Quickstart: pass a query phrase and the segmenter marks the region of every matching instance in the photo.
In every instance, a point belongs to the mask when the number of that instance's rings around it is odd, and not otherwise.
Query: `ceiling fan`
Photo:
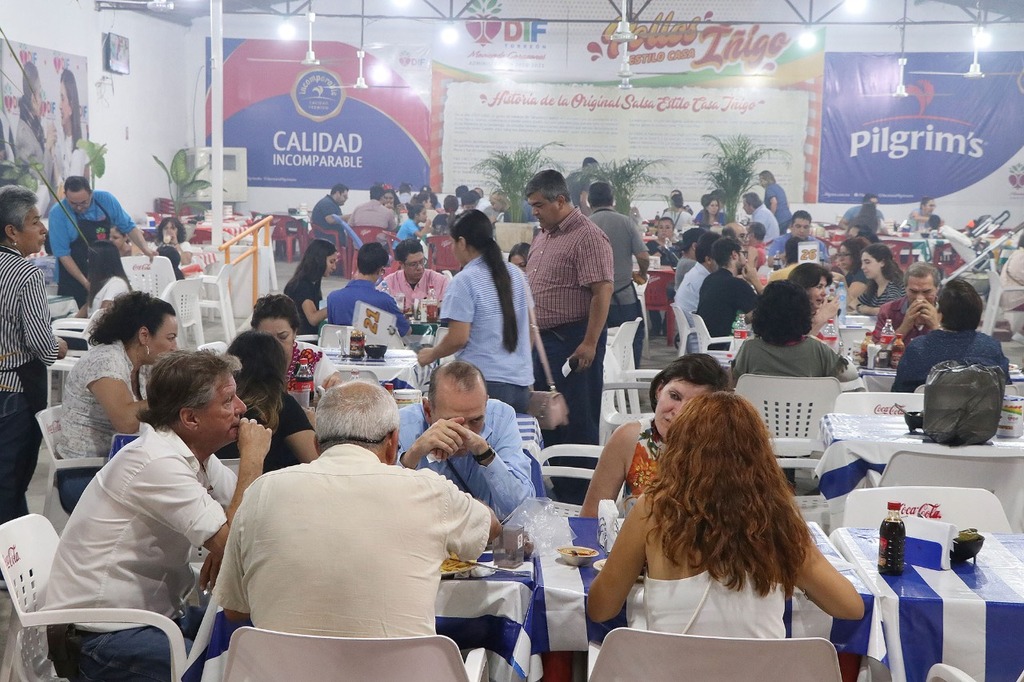
[[[313,46],[313,26],[316,20],[316,15],[312,10],[311,3],[306,15],[308,29],[307,34],[307,50],[304,57],[300,60],[283,58],[259,57],[247,57],[248,61],[279,63],[296,63],[306,66],[317,66],[327,63],[338,63],[344,61],[343,59],[329,59],[321,60],[317,58]]]
[[[979,35],[984,32],[984,28],[980,23],[979,18],[979,24],[972,27],[973,45],[973,60],[966,72],[948,72],[918,71],[910,72],[916,75],[960,76],[965,78],[976,79],[984,78],[986,74],[982,72],[979,61],[979,49],[978,44]]]
[[[173,0],[107,0],[107,4],[116,6],[142,8],[148,9],[155,12],[166,12],[174,10],[174,4]]]

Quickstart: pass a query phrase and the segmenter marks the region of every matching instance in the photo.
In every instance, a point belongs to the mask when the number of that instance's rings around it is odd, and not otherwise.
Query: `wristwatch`
[[[477,455],[473,454],[473,459],[482,466],[488,466],[496,456],[496,454],[493,449],[489,447],[484,453]]]

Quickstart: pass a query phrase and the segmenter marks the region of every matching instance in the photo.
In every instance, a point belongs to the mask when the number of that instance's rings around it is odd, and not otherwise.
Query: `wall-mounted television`
[[[103,66],[104,70],[112,73],[123,74],[130,74],[129,46],[129,38],[112,33],[105,33],[103,36]]]

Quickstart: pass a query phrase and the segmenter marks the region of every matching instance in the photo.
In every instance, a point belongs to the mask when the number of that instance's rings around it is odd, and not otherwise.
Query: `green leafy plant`
[[[24,187],[33,192],[37,191],[39,184],[38,177],[42,177],[42,165],[36,162],[20,159],[6,159],[0,162],[0,186],[17,185]]]
[[[720,190],[723,195],[723,205],[728,221],[733,221],[742,195],[756,185],[755,169],[762,160],[777,156],[788,156],[784,151],[759,145],[749,136],[741,134],[722,138],[712,135],[703,135],[702,138],[715,144],[712,150],[702,156],[707,162],[707,169],[701,173],[701,177],[712,187]]]
[[[180,216],[185,208],[198,209],[204,208],[203,204],[192,199],[199,191],[210,188],[212,185],[208,180],[198,178],[203,169],[198,168],[189,172],[186,160],[186,151],[183,147],[176,152],[169,166],[153,154],[153,158],[165,173],[167,178],[170,197],[172,199],[175,215]]]
[[[546,154],[546,148],[553,146],[563,146],[557,143],[550,143],[535,147],[521,147],[509,152],[491,152],[480,162],[474,166],[474,170],[481,173],[495,188],[506,193],[510,200],[509,217],[511,223],[522,223],[524,217],[523,202],[526,185],[537,172],[546,168],[560,168],[558,164]]]
[[[99,179],[105,174],[105,156],[107,152],[107,145],[94,142],[83,138],[78,141],[76,146],[85,152],[89,160],[88,164],[91,174],[94,179]]]
[[[578,178],[588,183],[599,180],[608,182],[612,187],[616,211],[625,215],[629,215],[633,200],[639,197],[642,190],[652,185],[664,182],[664,178],[651,174],[651,170],[665,163],[662,159],[630,158],[615,160],[585,167],[573,173],[569,178]]]

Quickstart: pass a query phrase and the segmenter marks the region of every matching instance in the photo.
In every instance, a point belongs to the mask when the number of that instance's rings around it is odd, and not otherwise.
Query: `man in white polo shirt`
[[[248,485],[260,475],[270,443],[270,430],[242,417],[246,407],[237,396],[233,373],[238,363],[211,353],[178,351],[165,356],[154,366],[148,386],[149,406],[141,415],[141,437],[121,450],[92,480],[71,516],[57,549],[46,593],[44,610],[98,607],[144,609],[175,619],[190,643],[202,613],[185,603],[196,581],[189,563],[192,547],[205,546],[210,552],[199,579],[203,589],[214,582],[228,537],[228,525]],[[171,679],[168,638],[158,628],[80,624],[50,635],[81,641],[80,679],[110,682]],[[237,439],[241,461],[237,477],[211,453]]]

